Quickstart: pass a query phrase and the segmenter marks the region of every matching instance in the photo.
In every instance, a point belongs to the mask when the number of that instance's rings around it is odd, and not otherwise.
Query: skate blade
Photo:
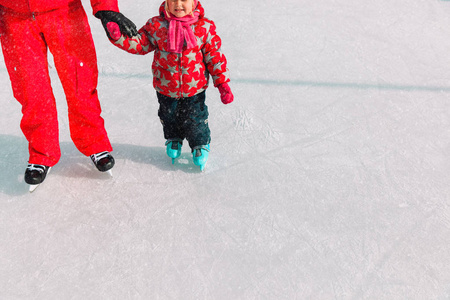
[[[38,185],[30,185],[29,188],[29,193],[33,193],[39,186],[41,184],[36,184]]]
[[[29,186],[29,193],[33,193],[42,183],[42,181],[40,184],[32,185]],[[48,172],[47,170],[47,175],[45,176],[48,176],[52,168],[53,167],[49,167]]]
[[[114,177],[113,176],[112,170],[108,170],[107,173],[108,175],[109,173],[110,177]]]

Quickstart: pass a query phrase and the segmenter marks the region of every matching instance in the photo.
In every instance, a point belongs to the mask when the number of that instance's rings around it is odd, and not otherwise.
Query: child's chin
[[[189,14],[183,11],[178,11],[180,12],[176,12],[172,14],[175,15],[177,17],[183,17]]]

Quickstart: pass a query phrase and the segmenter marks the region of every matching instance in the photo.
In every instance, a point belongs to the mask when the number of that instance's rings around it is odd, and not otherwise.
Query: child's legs
[[[55,101],[48,72],[47,46],[35,21],[6,13],[2,16],[3,20],[3,33],[1,37],[2,48],[5,62],[10,78],[14,96],[22,106],[22,113],[21,128],[29,144],[29,163],[53,166],[59,161],[61,155],[59,145],[58,121]]]
[[[158,112],[158,115],[163,126],[164,137],[167,141],[167,139],[174,139],[178,138],[180,139],[184,139],[184,134],[180,129],[178,125],[178,121],[179,117],[178,107],[180,100],[168,97],[161,94],[157,92],[158,101],[160,105]]]
[[[97,93],[98,70],[95,49],[86,15],[80,4],[67,10],[61,10],[41,15],[38,20],[50,50],[53,54],[56,68],[65,92],[68,105],[68,109],[71,138],[80,152],[87,156],[96,153],[104,151],[113,151],[104,126],[104,121],[101,115],[101,108]]]
[[[181,125],[186,138],[188,141],[191,148],[202,145],[206,145],[210,143],[210,131],[208,123],[208,108],[205,102],[205,92],[202,92],[192,97],[182,99],[182,108],[180,113],[182,114],[184,119]]]

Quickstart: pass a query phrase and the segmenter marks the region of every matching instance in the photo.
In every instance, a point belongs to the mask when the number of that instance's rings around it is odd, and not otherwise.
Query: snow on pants
[[[85,12],[82,6],[79,4],[71,7],[27,16],[6,10],[3,13],[1,41],[5,62],[10,78],[14,96],[22,106],[22,118],[20,126],[29,144],[29,163],[53,166],[59,161],[61,154],[59,143],[58,121],[56,105],[49,76],[47,54],[49,48],[54,58],[55,66],[66,96],[68,107],[70,134],[75,145],[80,152],[87,156],[99,152],[112,150],[104,125],[96,87],[98,78],[97,60],[92,36]]]
[[[158,100],[160,105],[158,113],[163,127],[164,135],[165,139],[173,139],[178,138],[182,140],[186,138],[191,148],[202,145],[206,145],[210,143],[210,130],[208,124],[208,109],[205,103],[205,91],[204,91],[194,96],[179,99],[168,97],[159,93],[157,93]]]

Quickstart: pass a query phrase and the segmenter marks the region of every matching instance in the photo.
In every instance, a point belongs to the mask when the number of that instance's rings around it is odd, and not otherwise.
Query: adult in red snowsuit
[[[55,66],[64,89],[68,106],[69,122],[71,138],[80,152],[87,156],[106,151],[111,152],[112,148],[105,129],[97,92],[97,82],[98,74],[96,53],[87,17],[80,0],[0,0],[0,38],[5,62],[10,78],[14,96],[22,106],[21,128],[29,144],[29,163],[51,167],[59,161],[61,155],[59,143],[58,120],[56,107],[48,70],[47,52],[49,48],[54,58]],[[117,0],[90,0],[94,14],[105,12],[118,13]]]

